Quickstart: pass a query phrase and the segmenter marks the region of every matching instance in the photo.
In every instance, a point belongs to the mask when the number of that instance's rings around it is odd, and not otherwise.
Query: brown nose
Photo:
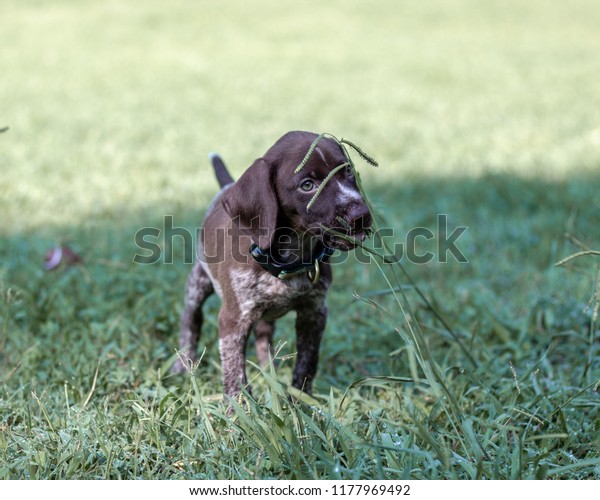
[[[362,203],[355,208],[350,214],[350,219],[349,223],[353,231],[356,232],[370,229],[372,222],[372,217],[370,212],[366,204]]]

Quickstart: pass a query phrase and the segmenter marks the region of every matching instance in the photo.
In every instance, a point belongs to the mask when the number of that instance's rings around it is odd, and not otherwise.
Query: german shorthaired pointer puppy
[[[262,366],[269,361],[275,320],[291,310],[296,310],[297,357],[292,383],[294,387],[310,393],[317,366],[319,347],[327,319],[326,293],[332,281],[331,265],[327,261],[334,250],[347,251],[355,247],[353,239],[364,240],[371,227],[371,213],[357,186],[353,169],[338,142],[321,137],[305,164],[298,168],[318,136],[312,133],[296,131],[285,134],[234,183],[218,155],[211,156],[221,190],[208,209],[198,243],[198,259],[187,281],[179,344],[182,354],[172,370],[183,373],[187,364],[194,361],[202,320],[202,303],[215,291],[223,301],[219,316],[219,340],[225,395],[235,396],[248,385],[245,370],[245,350],[250,333],[254,329],[258,360]],[[324,227],[334,229],[338,235],[325,231]],[[342,165],[332,176],[332,170]],[[318,191],[325,179],[327,183]]]

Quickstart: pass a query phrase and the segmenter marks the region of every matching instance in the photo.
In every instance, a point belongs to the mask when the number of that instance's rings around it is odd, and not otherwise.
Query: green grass
[[[600,9],[594,1],[320,2],[146,2],[129,5],[122,2],[4,0],[0,22],[0,130],[0,142],[0,478],[600,478],[600,427],[598,311],[598,256],[589,255],[555,268],[556,261],[579,250],[573,239],[600,250],[600,85]],[[470,227],[458,243],[470,263],[403,265],[453,333],[449,332],[397,268],[384,267],[389,284],[406,292],[395,298],[378,267],[349,261],[337,267],[314,400],[290,404],[286,395],[294,353],[293,319],[285,318],[278,329],[279,361],[276,371],[250,368],[256,398],[227,419],[222,405],[216,319],[218,300],[209,300],[202,344],[204,358],[193,376],[170,376],[167,371],[174,358],[183,287],[189,265],[133,265],[135,230],[145,226],[161,227],[163,215],[173,215],[177,225],[193,229],[217,188],[205,155],[217,149],[238,175],[282,134],[292,129],[327,131],[356,142],[379,161],[381,168],[362,167],[364,185],[384,224],[394,227],[399,241],[414,226],[435,228],[436,214],[447,213],[449,225]],[[85,266],[50,273],[42,270],[45,251],[63,241],[85,256]]]

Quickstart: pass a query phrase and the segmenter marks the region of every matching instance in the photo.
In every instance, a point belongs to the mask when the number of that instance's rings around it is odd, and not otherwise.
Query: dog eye
[[[354,172],[351,166],[349,165],[345,167],[345,172],[346,176],[351,177],[355,176],[354,175]]]
[[[315,189],[315,184],[313,180],[307,179],[308,180],[304,180],[300,185],[300,188],[302,191],[309,192]]]

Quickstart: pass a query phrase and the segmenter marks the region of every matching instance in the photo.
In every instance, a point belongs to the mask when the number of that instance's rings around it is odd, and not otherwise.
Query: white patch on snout
[[[345,205],[354,202],[358,202],[363,201],[362,196],[358,190],[353,188],[349,188],[345,186],[339,181],[335,180],[338,186],[338,194],[335,200],[340,204]]]

